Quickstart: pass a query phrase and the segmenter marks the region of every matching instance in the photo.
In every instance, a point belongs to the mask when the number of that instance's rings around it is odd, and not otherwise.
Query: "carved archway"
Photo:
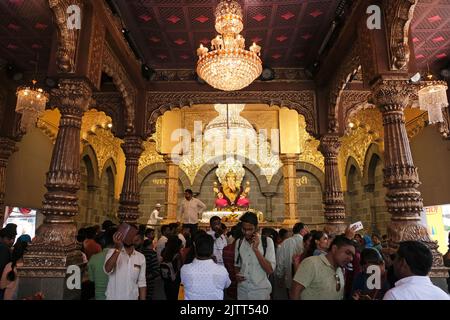
[[[359,69],[361,64],[359,56],[358,48],[359,46],[357,42],[355,42],[346,57],[344,61],[337,70],[335,75],[332,80],[329,88],[329,99],[328,122],[328,133],[337,133],[343,125],[339,123],[338,114],[339,116],[339,108],[342,94],[347,84],[353,76],[357,73]]]
[[[379,158],[379,159],[383,165],[384,164],[383,159],[384,159],[383,154],[380,150],[379,145],[374,143],[372,143],[369,147],[366,153],[364,163],[363,173],[362,178],[362,182],[364,186],[368,185],[372,183],[370,180],[370,174],[369,174],[371,162],[374,156]]]
[[[325,176],[324,174],[319,168],[312,164],[305,162],[299,161],[296,166],[296,171],[300,171],[307,172],[313,175],[319,182],[321,186],[322,192],[324,189]],[[280,182],[283,178],[282,168],[280,168],[277,173],[273,176],[271,182],[269,186],[269,192],[276,192],[278,186]]]
[[[80,157],[81,161],[84,161],[84,159],[88,158],[92,167],[92,173],[93,181],[87,184],[94,186],[98,186],[99,184],[99,177],[98,162],[96,154],[94,150],[91,145],[86,145],[84,148],[82,153]]]
[[[417,0],[384,0],[383,2],[387,37],[389,49],[390,69],[393,70],[407,70],[410,58],[409,35],[410,24],[413,18],[415,7],[418,2]]]
[[[303,91],[240,91],[226,92],[222,91],[204,92],[147,92],[146,115],[146,136],[148,137],[155,132],[157,119],[167,111],[177,108],[181,108],[198,104],[235,103],[247,104],[252,103],[265,104],[272,106],[286,107],[295,110],[304,116],[306,121],[306,130],[313,136],[318,137],[318,126],[316,114],[316,103],[315,92],[311,90]]]
[[[212,159],[203,165],[197,173],[195,177],[194,181],[192,185],[192,189],[194,193],[200,193],[200,187],[207,176],[211,171],[215,169],[220,161],[224,160],[224,156],[219,156]],[[239,160],[242,160],[243,164],[243,167],[250,171],[255,176],[259,186],[261,193],[269,192],[269,185],[266,179],[263,175],[254,174],[261,169],[255,164],[251,163],[251,161],[247,158],[239,156]]]
[[[141,189],[142,184],[147,177],[151,174],[158,172],[166,172],[167,168],[166,164],[162,162],[157,162],[159,163],[154,163],[146,167],[139,172],[138,177],[139,189]],[[191,185],[188,177],[184,171],[180,169],[179,170],[179,179],[181,182],[183,189],[184,190],[192,187],[191,186]]]
[[[108,168],[111,168],[112,174],[113,172],[114,177],[116,177],[117,173],[116,165],[113,159],[111,158],[109,158],[105,163],[102,170],[100,178],[101,179],[105,173]]]
[[[350,169],[351,171],[353,166],[354,167],[356,171],[356,172],[360,179],[362,178],[362,174],[360,170],[360,167],[354,157],[350,156],[347,160],[345,172],[345,176],[348,179],[350,173]]]

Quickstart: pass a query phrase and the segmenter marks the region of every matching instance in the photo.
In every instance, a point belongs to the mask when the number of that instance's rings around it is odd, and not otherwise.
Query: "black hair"
[[[110,220],[105,220],[102,224],[102,229],[106,231],[109,228],[114,226],[115,224]]]
[[[212,237],[208,235],[205,230],[199,229],[191,236],[190,243],[191,246],[190,249],[187,254],[185,259],[184,264],[187,264],[192,263],[196,255],[196,247],[195,242],[198,238],[203,236],[205,235],[210,237]]]
[[[221,223],[221,228],[223,231],[229,228],[223,223]]]
[[[15,244],[12,254],[12,256],[11,271],[9,272],[8,273],[6,277],[8,281],[15,281],[17,275],[15,270],[14,270],[18,261],[22,258],[26,251],[28,244],[27,242],[19,242]]]
[[[419,276],[426,276],[430,271],[432,266],[433,260],[432,252],[427,246],[422,243],[418,241],[404,241],[399,243],[399,247],[397,253],[398,257],[404,259],[408,265],[412,273]]]
[[[332,247],[333,246],[337,246],[335,247],[340,248],[343,246],[351,246],[355,247],[355,242],[342,235],[339,235],[334,238],[329,247],[330,251]]]
[[[187,189],[186,188],[185,193],[190,193],[188,194],[193,195],[193,191],[191,189]]]
[[[174,223],[170,223],[168,226],[171,231],[174,230],[172,231],[177,231],[175,230],[179,227],[179,223],[175,222]]]
[[[215,221],[221,221],[221,218],[218,216],[212,216],[210,219],[210,224],[214,222]]]
[[[171,262],[174,258],[176,254],[178,254],[182,246],[182,242],[177,236],[173,235],[169,236],[169,237],[164,249],[161,254],[163,261],[167,262]]]
[[[0,238],[6,238],[10,239],[10,240],[15,238],[15,235],[11,232],[5,228],[4,228],[0,230]]]
[[[287,229],[281,228],[278,233],[280,238],[283,239],[288,237],[289,231]]]
[[[308,257],[313,256],[314,252],[317,248],[316,240],[319,241],[325,234],[325,232],[323,231],[318,231],[314,230],[310,233],[311,235],[311,243],[309,248],[307,252],[306,253],[306,257]]]
[[[96,231],[94,226],[92,226],[85,229],[86,230],[86,234],[85,234],[87,239],[94,239],[96,235]]]
[[[255,213],[251,212],[252,211],[247,211],[240,217],[240,221],[242,222],[249,223],[255,226],[256,228],[258,225],[258,219]]]
[[[145,236],[146,226],[147,225],[141,224],[140,224],[138,228],[138,232],[140,234],[138,235]]]
[[[381,265],[384,261],[378,250],[377,250],[373,248],[365,248],[361,253],[360,263],[362,266],[366,264],[368,264]]]
[[[301,230],[305,228],[305,224],[301,222],[297,223],[296,223],[293,228],[293,232],[294,234],[298,234]]]
[[[144,240],[142,247],[144,248],[148,248],[152,243],[152,241],[148,239]]]
[[[161,233],[163,236],[168,229],[170,230],[170,229],[169,225],[162,225],[161,228]]]
[[[205,234],[198,236],[195,240],[196,255],[200,258],[208,258],[212,256],[214,247],[214,242],[213,238],[209,235],[208,234]]]
[[[242,228],[242,222],[239,222],[238,224],[232,227],[230,232],[231,234],[231,235],[235,240],[240,239],[243,237]]]
[[[147,238],[148,236],[151,232],[155,232],[156,231],[152,228],[147,228],[144,233],[144,234]]]
[[[81,243],[86,239],[86,228],[80,228],[77,235],[77,240],[80,244]]]
[[[303,243],[304,243],[312,238],[312,234],[311,233],[307,233],[304,237],[303,235]]]

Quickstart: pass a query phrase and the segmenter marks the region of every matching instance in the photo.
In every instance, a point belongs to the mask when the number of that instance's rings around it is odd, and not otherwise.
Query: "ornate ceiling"
[[[216,36],[214,10],[218,2],[217,0],[116,0],[120,7],[126,28],[130,30],[150,65],[155,68],[194,68],[197,59],[196,50],[201,43],[209,46],[212,38]],[[248,47],[253,41],[263,47],[262,57],[265,64],[274,67],[282,67],[305,66],[312,62],[321,45],[335,13],[336,8],[339,1],[324,0],[301,1],[297,0],[246,0],[240,2],[243,7],[244,21],[244,29],[243,33]]]
[[[22,70],[34,70],[37,53],[39,53],[39,70],[47,70],[50,55],[52,39],[54,28],[52,13],[46,0],[0,0],[0,60],[14,63]]]
[[[121,12],[124,25],[134,37],[148,64],[157,69],[168,69],[179,68],[194,69],[196,61],[196,49],[200,43],[206,44],[215,34],[213,12],[218,0],[116,0]],[[264,63],[272,67],[305,67],[313,63],[333,19],[339,0],[240,0],[244,10],[244,35],[249,46],[253,40],[263,47],[262,55]],[[35,53],[39,53],[39,69],[43,71],[47,69],[55,27],[52,14],[47,0],[0,0],[0,65],[10,61],[25,71],[34,70]],[[428,63],[432,66],[441,67],[446,65],[450,59],[450,0],[419,0],[415,10],[414,18],[411,25],[417,63],[423,71]]]
[[[450,60],[450,0],[420,0],[416,6],[413,20],[411,24],[413,32],[412,33],[415,50],[415,56],[418,66],[421,71],[425,71],[427,67],[427,62],[437,68],[444,67]]]

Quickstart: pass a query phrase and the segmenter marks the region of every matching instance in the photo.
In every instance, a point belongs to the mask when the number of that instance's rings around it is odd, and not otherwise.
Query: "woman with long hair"
[[[180,271],[182,264],[181,258],[180,251],[182,247],[182,241],[175,235],[169,236],[165,247],[161,254],[162,258],[162,261],[160,265],[161,273],[164,283],[164,289],[166,296],[167,300],[178,300],[178,296],[181,279],[179,270]]]
[[[317,231],[314,233],[312,233],[312,238],[310,246],[308,251],[306,257],[315,256],[323,254],[326,254],[328,249],[329,244],[328,241],[328,236],[325,232],[321,231]]]
[[[0,289],[5,289],[4,296],[4,300],[17,300],[17,289],[19,280],[17,272],[17,267],[21,267],[23,264],[23,256],[26,250],[28,243],[26,242],[17,242],[14,247],[12,254],[12,261],[5,266],[0,282]]]

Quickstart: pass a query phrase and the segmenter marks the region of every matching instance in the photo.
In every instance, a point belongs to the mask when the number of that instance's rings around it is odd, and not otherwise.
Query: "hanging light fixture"
[[[16,112],[22,114],[20,127],[24,132],[35,126],[37,120],[40,115],[45,109],[46,104],[48,101],[48,95],[43,89],[36,86],[37,82],[36,77],[37,73],[38,59],[38,55],[37,57],[35,65],[35,76],[33,80],[31,86],[21,86],[17,89],[16,94],[17,95]]]
[[[238,2],[234,0],[222,0],[218,5],[215,12],[215,28],[219,35],[211,41],[211,51],[201,44],[197,51],[199,58],[197,66],[197,73],[200,77],[214,88],[226,91],[230,91],[239,90],[248,86],[257,78],[261,75],[262,69],[262,62],[260,56],[261,47],[254,43],[247,51],[245,48],[245,38],[239,34],[243,29],[243,18],[242,9]]]
[[[419,85],[418,97],[419,99],[419,105],[420,109],[428,112],[429,123],[432,124],[440,122],[444,122],[442,109],[448,106],[447,89],[447,85],[445,81],[441,81],[435,80],[432,74],[428,71],[426,76],[426,80],[422,81]]]

